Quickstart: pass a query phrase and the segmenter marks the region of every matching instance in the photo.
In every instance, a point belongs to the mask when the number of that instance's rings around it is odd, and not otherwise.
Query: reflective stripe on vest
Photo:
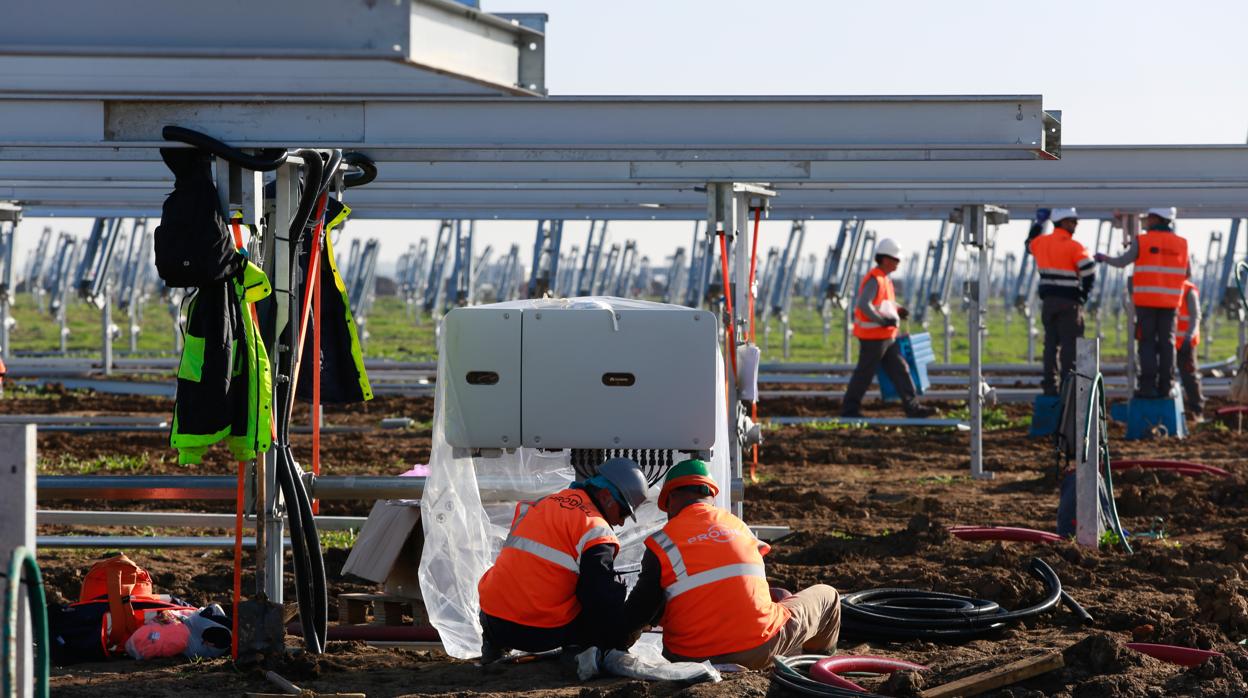
[[[514,548],[534,555],[542,559],[575,573],[579,573],[579,567],[576,560],[570,556],[546,545],[529,539],[512,535],[505,541],[504,547]]]
[[[746,563],[739,563],[710,569],[693,575],[678,577],[678,581],[665,590],[669,600],[686,592],[696,588],[735,577],[744,577],[748,576],[766,579],[764,566]]]
[[[1086,249],[1074,239],[1070,232],[1056,227],[1051,233],[1032,239],[1028,247],[1036,262],[1039,280],[1037,291],[1041,297],[1059,297],[1077,299],[1082,299],[1083,279],[1094,274],[1094,262],[1088,258]]]

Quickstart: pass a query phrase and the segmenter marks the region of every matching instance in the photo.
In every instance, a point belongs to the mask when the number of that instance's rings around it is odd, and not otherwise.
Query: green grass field
[[[417,323],[400,298],[379,296],[366,322],[365,354],[370,357],[414,361],[433,361],[436,357],[433,321],[426,315]],[[790,356],[784,358],[782,334],[778,319],[770,319],[771,331],[765,343],[761,325],[757,330],[757,343],[764,348],[764,361],[823,362],[845,362],[843,343],[844,312],[837,311],[831,316],[826,339],[822,320],[817,311],[796,301],[792,315]],[[53,316],[38,311],[31,296],[19,295],[14,306],[13,349],[18,352],[55,352],[58,348],[59,325]],[[988,363],[1013,363],[1027,360],[1026,320],[1015,312],[1007,325],[1004,308],[997,306],[990,312],[984,358]],[[68,307],[69,352],[98,354],[100,347],[100,311],[81,302],[74,302]],[[173,320],[165,304],[148,303],[137,345],[139,353],[171,353],[173,348]],[[1208,356],[1214,361],[1234,356],[1238,330],[1234,324],[1221,319]],[[1125,357],[1124,327],[1116,332],[1113,316],[1107,315],[1102,328],[1104,339],[1102,355],[1104,361],[1120,361]],[[951,318],[954,331],[950,352],[952,362],[966,362],[969,351],[966,314],[956,310]],[[943,361],[944,346],[943,319],[937,314],[930,315],[930,330],[937,361]],[[113,322],[122,329],[113,346],[116,353],[123,356],[129,349],[126,315],[114,312]],[[913,333],[924,330],[915,323],[903,323],[903,329]],[[1036,356],[1042,351],[1042,337],[1036,337]],[[1091,317],[1087,321],[1088,337],[1095,331]],[[1204,356],[1206,337],[1201,346],[1202,360]]]

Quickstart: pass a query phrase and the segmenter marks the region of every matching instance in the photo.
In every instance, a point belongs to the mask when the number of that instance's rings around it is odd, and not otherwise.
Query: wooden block
[[[921,698],[957,698],[976,695],[1034,677],[1065,666],[1062,653],[1054,652],[1020,660],[997,668],[982,672],[939,686],[921,692]]]
[[[379,623],[389,626],[394,626],[403,625],[404,609],[410,605],[405,602],[394,600],[384,600],[377,606],[378,610],[375,614]]]
[[[338,597],[338,624],[363,624],[367,622],[370,608],[372,604],[371,600],[354,599],[345,594]]]

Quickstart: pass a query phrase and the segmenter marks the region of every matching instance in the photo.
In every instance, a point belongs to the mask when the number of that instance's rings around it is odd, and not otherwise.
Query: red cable
[[[321,340],[321,276],[318,272],[312,284],[313,308],[313,350],[315,354],[312,369],[312,469],[314,476],[319,477],[321,473],[320,460],[321,410],[320,411],[321,399],[320,391],[321,385],[321,358],[320,354]],[[312,506],[314,515],[319,515],[319,500],[313,499]],[[314,254],[319,257],[323,248],[319,244]]]
[[[239,612],[239,607],[241,603],[241,576],[244,505],[244,497],[246,462],[241,460],[237,462],[237,471],[235,527],[233,582],[233,603],[231,645],[231,657],[235,662],[238,658]],[[238,218],[233,218],[232,223],[234,241],[238,250],[243,249],[241,226]],[[248,305],[254,319],[255,311],[254,306]]]
[[[724,296],[728,321],[726,328],[726,339],[728,346],[728,352],[732,366],[734,385],[738,376],[735,352],[735,345],[734,316],[730,283],[726,238],[724,230],[717,231],[720,244]]]

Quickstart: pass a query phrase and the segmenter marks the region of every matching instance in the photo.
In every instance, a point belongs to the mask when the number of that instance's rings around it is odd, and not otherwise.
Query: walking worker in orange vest
[[[1173,223],[1177,214],[1175,207],[1149,208],[1144,221],[1145,232],[1137,237],[1122,255],[1111,257],[1098,253],[1095,260],[1120,268],[1133,263],[1132,298],[1135,308],[1138,343],[1139,379],[1135,394],[1137,398],[1154,398],[1170,396],[1174,385],[1175,343],[1175,323],[1183,292],[1182,287],[1190,272],[1187,241],[1175,232]]]
[[[1042,391],[1045,395],[1054,396],[1059,394],[1060,381],[1075,369],[1076,339],[1084,335],[1083,307],[1095,282],[1095,264],[1084,246],[1073,238],[1079,221],[1076,208],[1057,208],[1050,215],[1054,227],[1051,233],[1032,238],[1027,247],[1035,259],[1039,275],[1038,294],[1042,300],[1041,315],[1045,333],[1044,341]]]
[[[605,649],[624,647],[623,616],[626,588],[615,578],[614,561],[621,545],[611,527],[622,525],[647,498],[648,484],[637,463],[627,458],[611,458],[599,466],[596,475],[535,502],[518,504],[509,534],[494,565],[485,572],[478,585],[483,630],[482,665],[497,660],[510,649],[532,652],[593,645]]]
[[[841,410],[841,417],[861,417],[860,408],[862,399],[874,379],[877,369],[882,365],[901,398],[907,417],[929,417],[935,411],[918,403],[916,390],[909,369],[896,344],[899,321],[908,318],[908,310],[897,304],[893,283],[889,277],[899,266],[901,251],[897,243],[885,237],[877,246],[874,257],[876,264],[864,277],[860,284],[855,305],[853,333],[859,340],[858,362],[847,387]]]
[[[771,666],[774,657],[806,653],[834,653],[840,629],[840,597],[834,588],[820,583],[776,603],[772,598],[762,559],[771,547],[757,539],[744,522],[712,502],[719,490],[702,460],[685,460],[670,468],[658,499],[658,508],[669,516],[662,530],[647,538],[640,576],[626,604],[629,638],[635,640],[645,626],[662,625],[665,657],[673,661],[706,661],[738,664],[754,670]]]
[[[1185,405],[1197,423],[1203,422],[1203,413],[1204,399],[1196,357],[1196,349],[1200,341],[1201,308],[1198,288],[1189,279],[1184,282],[1182,299],[1178,310],[1175,341],[1178,360],[1178,367],[1185,398]]]

